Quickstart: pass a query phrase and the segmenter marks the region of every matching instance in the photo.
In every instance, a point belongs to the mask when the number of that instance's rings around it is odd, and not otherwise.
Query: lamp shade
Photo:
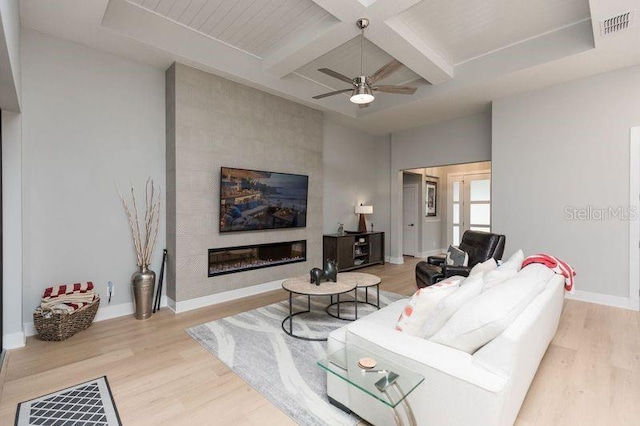
[[[373,214],[373,206],[367,205],[368,206],[362,205],[356,205],[355,208],[355,214]]]
[[[375,99],[370,88],[366,83],[366,76],[361,76],[356,78],[356,87],[354,87],[350,101],[356,104],[366,104],[371,102]]]

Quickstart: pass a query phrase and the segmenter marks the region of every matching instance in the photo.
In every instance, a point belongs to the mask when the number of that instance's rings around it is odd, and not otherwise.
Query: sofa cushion
[[[520,270],[522,266],[522,262],[524,259],[524,255],[522,250],[518,250],[506,261],[494,270],[487,272],[484,276],[485,285],[484,290],[485,291],[516,276],[516,275]]]
[[[546,283],[532,278],[522,277],[517,277],[487,290],[461,307],[442,328],[439,332],[430,339],[431,341],[472,353],[502,333],[545,287]]]
[[[407,303],[408,299],[404,298],[394,302],[357,320],[356,322],[366,322],[369,324],[374,324],[377,328],[384,327],[392,329],[397,320]],[[328,353],[331,353],[343,348],[346,342],[346,329],[353,323],[349,323],[331,332],[328,337]]]
[[[555,274],[555,272],[546,266],[542,264],[529,264],[520,270],[517,275],[519,277],[525,277],[535,279],[536,281],[549,282]]]
[[[399,331],[415,336],[421,335],[422,330],[428,317],[434,310],[439,301],[457,288],[460,283],[464,280],[464,277],[458,276],[454,276],[428,287],[422,288],[417,290],[406,305],[399,317],[395,328]]]
[[[497,263],[495,259],[491,258],[483,262],[477,264],[470,270],[469,275],[470,276],[474,275],[481,272],[485,272],[485,273],[493,270],[497,268]]]
[[[429,338],[436,334],[461,306],[479,294],[482,290],[484,284],[482,278],[485,273],[479,273],[462,281],[459,287],[439,301],[432,313],[428,317],[420,335],[424,338]]]
[[[450,245],[446,254],[446,258],[445,262],[447,265],[460,266],[468,266],[469,257],[468,253],[456,247]]]

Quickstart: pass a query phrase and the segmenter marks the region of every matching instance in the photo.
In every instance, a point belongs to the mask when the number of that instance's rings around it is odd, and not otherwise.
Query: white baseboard
[[[631,299],[623,297],[607,295],[603,294],[585,291],[575,290],[573,294],[566,294],[565,297],[569,299],[586,302],[604,305],[614,307],[628,309],[637,311],[638,307],[632,306]]]
[[[168,299],[168,306],[176,313],[181,313],[200,308],[250,296],[282,288],[282,282],[285,280],[279,280],[262,284],[225,292],[177,302],[169,298]]]
[[[103,306],[104,300],[102,300],[101,305],[98,310],[95,317],[94,322],[98,322],[101,321],[134,314],[134,309],[133,302],[129,302],[120,304]],[[24,324],[25,334],[27,336],[32,336],[37,334],[34,323],[30,322]],[[167,297],[162,295],[160,307],[167,307]]]
[[[3,341],[4,349],[8,350],[20,348],[25,346],[26,342],[26,336],[24,332],[13,333],[7,334],[3,336]]]
[[[430,251],[421,252],[416,255],[416,257],[425,258],[425,259],[430,256],[438,255],[443,253],[447,250],[439,248],[441,249],[430,250]]]
[[[392,264],[404,264],[404,258],[402,257],[390,257],[388,262]]]

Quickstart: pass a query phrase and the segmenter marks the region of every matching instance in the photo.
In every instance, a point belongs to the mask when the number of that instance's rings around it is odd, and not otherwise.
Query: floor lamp
[[[373,214],[373,206],[366,206],[361,204],[355,206],[355,214],[359,214],[359,221],[358,232],[367,232],[366,224],[365,219],[365,215],[369,214]]]

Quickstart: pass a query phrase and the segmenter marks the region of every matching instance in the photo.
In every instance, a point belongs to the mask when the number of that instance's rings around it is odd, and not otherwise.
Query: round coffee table
[[[357,272],[345,272],[338,274],[339,278],[354,280],[357,285],[355,291],[355,296],[354,300],[341,301],[338,299],[335,303],[332,298],[330,305],[326,307],[327,314],[335,318],[346,320],[354,320],[358,319],[358,315],[357,304],[366,304],[374,307],[378,309],[380,308],[380,300],[379,285],[381,282],[381,278],[372,274]],[[354,318],[346,318],[340,315],[340,304],[353,303],[355,305]],[[375,286],[376,290],[376,304],[369,302],[369,298],[368,294],[369,288]],[[358,300],[358,289],[363,288],[365,289],[365,297],[364,301]],[[336,314],[329,311],[334,306],[338,307]]]
[[[356,292],[357,282],[353,277],[345,276],[339,273],[337,277],[337,282],[325,281],[319,285],[311,284],[309,275],[305,275],[287,279],[282,284],[283,289],[289,292],[289,314],[282,322],[282,329],[289,335],[296,338],[312,341],[326,341],[328,338],[313,338],[297,335],[293,333],[293,317],[299,315],[311,312],[311,296],[330,296],[332,300],[335,295],[339,301],[340,295],[349,292],[354,291],[354,296],[357,296]],[[303,311],[293,312],[293,294],[307,296],[307,309]],[[288,329],[284,324],[289,323]]]

